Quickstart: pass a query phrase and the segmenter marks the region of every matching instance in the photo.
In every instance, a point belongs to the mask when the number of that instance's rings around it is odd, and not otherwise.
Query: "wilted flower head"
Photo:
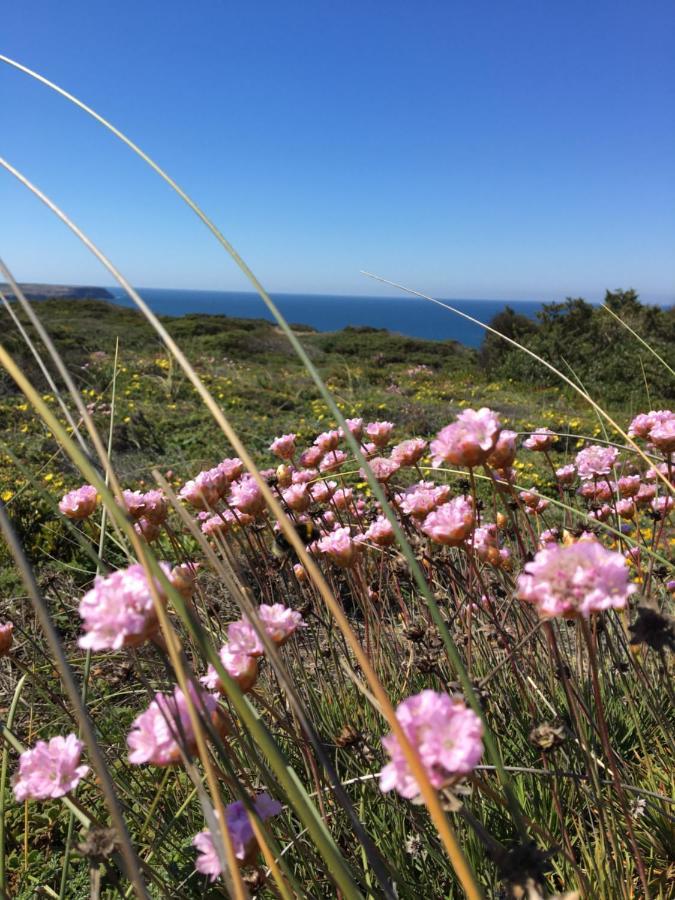
[[[376,457],[369,461],[369,464],[374,476],[380,482],[385,483],[399,470],[400,465],[393,460],[382,457]],[[365,478],[365,470],[361,468],[360,473]]]
[[[427,443],[424,439],[417,438],[402,441],[394,447],[391,452],[391,459],[403,467],[412,466],[420,460],[426,451]]]
[[[349,527],[340,527],[317,542],[317,547],[318,551],[329,556],[335,563],[342,567],[348,567],[353,563],[357,549],[352,539]]]
[[[463,497],[458,497],[439,507],[428,515],[421,526],[421,530],[434,541],[440,543],[451,546],[457,546],[464,542],[471,532],[474,522],[474,511],[472,499]]]
[[[263,604],[258,608],[258,615],[267,633],[273,642],[279,646],[283,645],[299,627],[307,627],[301,614],[282,604],[278,603],[273,605]]]
[[[454,698],[445,693],[425,690],[402,702],[397,708],[396,716],[412,746],[416,751],[433,787],[440,789],[454,780],[471,772],[481,758],[483,751],[482,737],[483,729],[481,719],[458,698]],[[411,771],[398,739],[392,734],[383,738],[382,742],[392,761],[384,767],[380,776],[380,789],[384,792],[394,789],[405,798],[415,798],[421,791]]]
[[[125,569],[119,570],[104,577],[97,576],[93,588],[86,593],[80,603],[79,610],[85,632],[78,642],[80,647],[93,650],[119,649],[123,646],[136,646],[152,635],[158,626],[150,588],[145,570],[139,563]],[[167,564],[161,563],[161,567],[168,577],[171,571]],[[164,599],[158,584],[159,598]]]
[[[494,468],[503,469],[511,466],[515,460],[517,449],[517,432],[505,429],[500,432],[496,443],[487,460],[488,464]]]
[[[524,448],[534,451],[548,451],[553,445],[557,439],[557,435],[545,426],[534,431],[523,443]]]
[[[14,627],[11,622],[7,622],[3,623],[0,623],[0,657],[7,655],[13,642],[13,633]]]
[[[135,719],[127,739],[127,743],[130,750],[129,761],[134,764],[150,763],[159,766],[165,766],[181,762],[181,748],[189,759],[196,751],[196,740],[189,713],[187,701],[182,691],[176,686],[172,695],[157,693],[147,709]],[[223,726],[218,713],[217,700],[213,695],[191,687],[190,692],[197,714],[202,716],[205,712],[217,727]]]
[[[486,407],[477,411],[468,409],[459,414],[456,422],[442,429],[430,446],[434,468],[446,463],[453,465],[472,467],[479,465],[486,461],[497,443],[500,429],[500,424],[497,415]]]
[[[273,454],[284,460],[291,460],[295,454],[296,450],[295,440],[297,435],[291,433],[275,438],[269,448]]]
[[[538,552],[532,561],[526,564],[524,572],[518,578],[518,596],[523,600],[533,603],[542,617],[577,616],[589,617],[593,613],[610,608],[623,608],[636,587],[628,582],[629,573],[622,554],[607,550],[596,538],[585,534],[580,540],[568,545],[550,545]]]
[[[80,520],[86,518],[94,512],[97,502],[97,493],[96,488],[91,485],[84,485],[65,494],[59,504],[59,510],[66,516],[74,520]]]
[[[41,800],[62,797],[76,788],[80,781],[89,772],[89,767],[80,763],[83,745],[76,735],[71,733],[65,737],[59,736],[51,738],[49,742],[38,741],[33,749],[26,750],[20,755],[18,772],[12,778],[13,793],[17,801],[32,799]]]
[[[265,501],[259,486],[251,474],[244,476],[238,481],[232,483],[229,498],[230,505],[243,513],[254,516],[261,512],[264,509]]]
[[[364,538],[381,547],[389,546],[395,542],[395,536],[393,527],[386,517],[382,516],[378,516],[376,520],[372,522],[367,530],[364,534]]]
[[[394,428],[394,423],[386,421],[368,423],[365,428],[365,435],[379,448],[386,446]]]
[[[236,801],[225,808],[226,825],[232,842],[235,857],[243,863],[251,862],[257,850],[257,843],[244,802]],[[196,835],[192,842],[199,852],[196,862],[196,868],[200,873],[208,876],[211,881],[216,880],[223,870],[210,830],[206,829]],[[282,806],[266,793],[262,793],[254,800],[254,808],[261,820],[265,821],[282,811]]]
[[[604,475],[610,474],[618,456],[618,450],[612,447],[597,445],[592,445],[578,452],[575,460],[578,473],[580,478],[584,480],[589,480]]]

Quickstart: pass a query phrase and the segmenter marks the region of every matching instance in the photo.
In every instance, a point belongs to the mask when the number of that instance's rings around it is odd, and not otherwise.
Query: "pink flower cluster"
[[[647,440],[657,448],[667,455],[675,452],[675,413],[669,410],[660,410],[638,415],[633,419],[627,433],[633,437],[638,437]]]
[[[59,736],[51,738],[48,742],[38,741],[33,749],[27,750],[20,755],[18,772],[12,778],[13,793],[18,802],[30,799],[42,800],[61,797],[74,790],[89,770],[88,766],[80,765],[83,743],[72,733],[65,737]]]
[[[65,494],[58,505],[61,512],[70,519],[77,520],[81,520],[90,516],[95,510],[97,503],[97,493],[96,488],[91,485],[84,485]]]
[[[93,650],[118,649],[124,646],[137,646],[153,635],[158,625],[152,596],[146,572],[141,564],[134,564],[125,569],[116,571],[104,577],[97,576],[92,589],[85,594],[80,603],[79,612],[85,633],[78,641],[80,647]],[[165,562],[161,566],[166,576],[170,577],[170,568]],[[164,599],[158,584],[159,598]]]
[[[575,461],[577,472],[581,480],[590,480],[610,474],[617,460],[619,450],[610,446],[592,445],[578,452]]]
[[[410,697],[397,706],[396,716],[408,740],[416,752],[433,787],[441,789],[460,777],[469,774],[479,761],[483,752],[482,736],[483,730],[481,719],[458,698],[431,690],[425,690],[418,694]],[[392,734],[383,738],[382,743],[392,760],[383,769],[380,776],[380,789],[384,792],[394,789],[405,798],[411,799],[419,795],[420,789],[397,738]]]
[[[228,642],[221,647],[219,653],[222,665],[229,676],[236,681],[241,691],[245,692],[251,689],[257,680],[258,670],[257,658],[264,654],[264,646],[253,625],[245,616],[229,625],[227,630]],[[258,609],[258,615],[267,634],[277,646],[283,645],[297,629],[306,626],[301,614],[281,604],[262,604]],[[224,689],[215,667],[209,664],[206,675],[200,680],[208,688],[221,693]]]
[[[126,741],[130,750],[129,761],[136,765],[148,763],[158,766],[167,766],[180,762],[184,754],[188,759],[196,753],[196,739],[185,696],[177,685],[172,695],[157,693],[147,709],[135,718]],[[225,721],[219,711],[216,697],[203,691],[197,691],[191,688],[191,697],[198,715],[207,716],[219,733],[224,730]]]
[[[465,410],[458,415],[456,422],[442,429],[430,446],[433,466],[438,467],[444,464],[473,468],[486,462],[497,443],[501,426],[497,415],[487,407],[477,411],[470,409]]]
[[[225,808],[226,827],[233,845],[235,856],[244,865],[252,862],[258,849],[257,843],[245,804],[241,801],[236,801]],[[210,830],[206,829],[197,834],[193,840],[193,845],[199,850],[196,865],[197,871],[208,876],[211,881],[215,881],[222,872],[223,868]],[[282,812],[282,806],[265,792],[256,797],[253,804],[256,813],[263,822]]]
[[[518,595],[521,599],[534,604],[542,617],[577,616],[588,617],[592,614],[611,608],[624,608],[629,596],[636,591],[636,586],[629,583],[629,572],[622,554],[607,550],[596,538],[585,534],[581,539],[570,545],[550,544],[538,551],[533,560],[525,565],[524,573],[518,577]]]

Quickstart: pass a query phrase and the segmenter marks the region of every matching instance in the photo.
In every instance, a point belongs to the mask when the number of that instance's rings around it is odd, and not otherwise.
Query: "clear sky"
[[[386,0],[304,0],[113,0],[11,0],[3,5],[0,50],[65,86],[114,122],[159,161],[204,206],[271,291],[378,294],[379,288],[358,274],[365,268],[443,297],[528,299],[599,298],[607,287],[635,287],[647,300],[673,302],[675,289],[675,6],[671,0],[569,0],[563,4],[530,0]],[[243,279],[196,219],[140,161],[94,122],[24,75],[0,64],[0,153],[54,198],[138,286],[245,289]],[[22,281],[109,284],[111,279],[56,220],[8,176],[0,171],[0,253]]]

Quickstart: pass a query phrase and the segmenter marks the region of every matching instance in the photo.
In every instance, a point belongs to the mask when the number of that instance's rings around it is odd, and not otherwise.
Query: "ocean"
[[[484,330],[449,311],[417,297],[383,297],[295,294],[279,293],[271,296],[289,323],[310,325],[319,331],[335,331],[350,325],[383,328],[408,336],[437,340],[455,340],[467,346],[478,347],[483,340]],[[261,299],[254,293],[145,288],[138,291],[156,314],[178,316],[193,313],[226,315],[236,317],[273,319]],[[534,318],[542,303],[531,301],[476,300],[452,299],[445,302],[486,324],[507,305],[524,315]],[[117,303],[126,306],[134,305],[120,288],[109,288]]]

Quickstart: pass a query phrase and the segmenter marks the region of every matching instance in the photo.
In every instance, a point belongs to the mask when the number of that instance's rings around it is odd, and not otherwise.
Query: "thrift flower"
[[[433,467],[438,467],[445,463],[455,466],[474,467],[483,463],[488,459],[498,440],[500,425],[497,415],[486,407],[477,411],[470,409],[465,410],[457,417],[457,421],[442,429],[430,446]]]
[[[657,449],[666,454],[675,453],[675,414],[671,417],[655,425],[651,430],[649,434],[650,441]]]
[[[363,418],[349,418],[345,420],[348,429],[356,440],[360,440],[363,432]],[[339,432],[342,438],[344,435],[344,431],[340,427]]]
[[[306,484],[294,484],[282,492],[283,499],[289,508],[296,512],[303,512],[311,505],[312,498],[307,488]]]
[[[312,468],[317,466],[321,460],[325,452],[318,446],[314,446],[305,450],[300,457],[300,464],[304,467]]]
[[[243,653],[252,656],[262,656],[264,652],[263,644],[253,626],[246,618],[242,619],[232,623],[228,626],[227,632],[230,649],[235,653]]]
[[[374,476],[379,482],[386,483],[399,470],[400,465],[393,460],[382,457],[376,457],[368,461]],[[360,472],[365,479],[365,470],[361,469]]]
[[[192,506],[198,509],[206,509],[213,508],[217,503],[221,496],[221,486],[209,472],[201,472],[193,479],[188,481],[179,491],[178,496]]]
[[[405,467],[412,466],[420,460],[426,451],[427,446],[427,442],[422,439],[416,438],[401,442],[393,448],[390,457],[395,462],[400,466]]]
[[[557,480],[561,484],[570,484],[575,481],[576,473],[575,465],[569,464],[558,468],[555,472]]]
[[[597,445],[592,445],[578,452],[575,460],[577,469],[579,476],[582,480],[591,480],[597,477],[610,474],[618,456],[618,451],[616,448]]]
[[[65,516],[74,520],[81,520],[88,517],[94,512],[97,502],[97,493],[96,488],[90,485],[84,485],[79,488],[69,492],[65,495],[59,503],[59,509]]]
[[[150,637],[157,629],[157,620],[150,588],[145,570],[139,563],[125,569],[116,571],[104,577],[97,575],[93,588],[86,593],[80,602],[79,611],[85,633],[78,641],[80,647],[93,650],[118,649],[124,646],[137,646]],[[166,563],[160,563],[161,567],[168,577],[171,571]],[[165,599],[158,584],[160,599]]]
[[[242,801],[236,801],[225,808],[226,826],[230,836],[236,858],[247,865],[253,861],[258,848],[255,836],[246,807]],[[216,880],[223,870],[210,830],[206,829],[196,835],[192,842],[199,852],[196,862],[196,868],[200,873],[208,876],[211,881]],[[282,806],[265,792],[256,797],[253,804],[255,811],[263,822],[282,811]]]
[[[482,756],[483,750],[482,738],[483,730],[481,719],[458,698],[454,698],[445,693],[425,690],[402,702],[397,708],[396,716],[412,746],[416,751],[433,787],[441,789],[460,777],[470,773]],[[420,788],[411,771],[402,749],[396,737],[392,733],[381,740],[392,760],[383,769],[380,776],[380,789],[384,792],[394,789],[405,798],[411,799],[420,794]]]
[[[332,430],[321,434],[315,439],[314,444],[322,453],[326,453],[335,449],[338,445],[340,438],[340,433],[336,430]]]
[[[628,581],[629,573],[621,554],[607,550],[596,538],[585,534],[580,540],[568,545],[550,545],[539,551],[518,578],[518,596],[523,600],[533,603],[542,617],[564,616],[569,617],[580,615],[586,618],[592,614],[610,608],[624,608],[628,598],[637,588]]]
[[[260,513],[265,508],[265,501],[261,491],[255,479],[250,475],[245,475],[238,481],[234,482],[231,486],[229,498],[229,503],[238,510],[243,513],[254,516]]]
[[[356,546],[352,540],[349,527],[340,527],[317,542],[317,547],[318,551],[327,555],[338,565],[342,567],[350,567],[354,561],[357,550]]]
[[[263,604],[258,608],[258,613],[267,633],[273,642],[279,646],[283,645],[299,627],[307,627],[301,614],[279,603],[271,605]]]
[[[379,448],[386,446],[389,441],[392,432],[394,428],[394,423],[386,421],[368,423],[365,428],[365,435]]]
[[[348,459],[348,454],[341,450],[333,450],[325,456],[319,465],[319,472],[330,472],[340,468]]]
[[[136,765],[146,763],[161,766],[165,766],[181,762],[181,748],[188,758],[196,754],[196,738],[191,722],[186,697],[177,685],[171,695],[157,693],[147,709],[135,719],[127,739],[129,750],[129,762]],[[218,709],[216,698],[212,695],[195,689],[191,687],[192,700],[198,715],[207,714],[218,731],[223,731],[224,720]]]
[[[548,451],[553,445],[558,437],[550,429],[543,427],[532,433],[523,443],[523,447],[529,450],[543,452]]]
[[[42,800],[62,797],[75,789],[81,780],[89,772],[89,766],[79,764],[84,744],[72,733],[64,737],[59,736],[51,738],[49,742],[38,741],[33,749],[27,750],[20,755],[18,772],[11,778],[15,799],[19,802],[30,799]]]
[[[639,491],[641,482],[639,475],[621,476],[617,482],[617,488],[621,497],[625,498],[634,497]]]
[[[513,431],[504,429],[500,432],[496,443],[488,458],[487,462],[491,467],[501,469],[510,467],[515,460],[517,448],[517,433]]]
[[[404,514],[416,518],[423,518],[443,503],[449,499],[450,489],[447,485],[436,486],[432,481],[422,481],[407,489],[404,493],[397,496],[398,505]]]
[[[381,547],[389,546],[395,542],[395,536],[393,527],[386,517],[380,515],[369,527],[362,537]]]
[[[458,497],[442,505],[428,515],[421,526],[421,530],[434,541],[440,543],[451,546],[459,546],[470,534],[474,524],[474,511],[471,499]]]
[[[224,669],[231,678],[236,681],[241,691],[245,693],[253,687],[258,677],[258,663],[257,658],[246,653],[233,650],[231,644],[226,643],[221,648],[219,652],[220,659]],[[199,680],[208,690],[223,693],[225,689],[215,668],[209,663],[206,675]]]
[[[273,454],[284,460],[291,460],[295,454],[296,450],[295,440],[297,435],[291,433],[275,438],[269,448]]]

